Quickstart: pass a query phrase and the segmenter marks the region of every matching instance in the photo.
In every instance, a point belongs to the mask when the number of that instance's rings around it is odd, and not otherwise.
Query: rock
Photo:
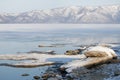
[[[96,47],[91,47],[87,49],[84,51],[82,52],[84,53],[86,57],[106,57],[117,58],[117,54],[111,49],[106,47],[98,46],[94,46]]]
[[[40,76],[33,76],[34,79],[40,79]]]
[[[72,72],[67,75],[66,76],[66,77],[69,76],[67,80],[70,78],[70,79],[75,80],[105,80],[103,79],[107,80],[105,78],[111,77],[115,77],[113,75],[114,70],[115,72],[117,67],[118,68],[120,67],[118,65],[120,64],[116,65],[118,64],[110,64],[106,65],[102,65],[101,67],[97,68],[90,69],[82,68],[77,68],[77,69],[72,71]],[[77,78],[79,79],[74,79]],[[118,78],[117,80],[119,80]]]
[[[66,76],[67,80],[73,80],[75,79],[70,76]]]
[[[85,56],[88,57],[103,57],[108,56],[105,52],[99,51],[89,51],[85,53]]]
[[[42,53],[41,54],[44,52],[38,51],[30,51],[26,53],[40,53],[38,54]]]
[[[31,53],[44,54],[53,54],[51,55],[56,54],[55,51],[51,50],[46,51],[45,52],[43,51],[30,51],[26,53]]]
[[[56,77],[57,79],[61,80],[62,78],[62,76],[57,74]]]
[[[52,77],[47,79],[48,80],[60,80],[55,77],[54,78]]]
[[[46,80],[51,77],[55,77],[57,75],[54,73],[48,73],[50,72],[43,74],[42,79],[45,80]]]
[[[116,70],[114,73],[114,76],[119,76],[120,74],[120,70]]]
[[[46,51],[47,54],[55,54],[55,51],[51,50]]]
[[[43,80],[47,80],[49,77],[49,75],[48,74],[44,74],[42,77]]]
[[[29,74],[25,73],[20,76],[29,76]]]
[[[62,67],[63,68],[59,68],[60,74],[61,72],[62,77],[65,77],[67,73],[66,68]]]
[[[75,50],[70,50],[66,51],[67,52],[63,54],[67,55],[77,55],[81,52],[80,51],[79,49]]]
[[[38,47],[55,47],[57,46],[51,45],[38,45]]]

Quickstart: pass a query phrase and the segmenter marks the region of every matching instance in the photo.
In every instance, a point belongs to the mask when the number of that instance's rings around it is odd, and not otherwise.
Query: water
[[[38,75],[39,77],[42,73],[40,72],[44,72],[48,67],[47,66],[45,67],[29,68],[17,68],[7,67],[1,66],[0,69],[0,80],[33,80],[33,76],[34,76]],[[29,74],[29,76],[20,76],[23,74]]]
[[[74,46],[81,45],[86,45],[98,43],[120,43],[120,29],[119,24],[0,24],[0,54],[10,54],[23,53],[31,51],[44,51],[53,50],[57,52],[55,53],[61,54],[65,54],[63,53],[67,50],[75,49],[79,48]],[[0,79],[3,80],[32,80],[32,77],[35,75],[41,75],[41,72],[44,72],[47,67],[29,68],[15,68],[0,66]],[[37,46],[41,44],[44,45],[60,44],[64,44],[63,46],[53,47],[39,47]],[[24,73],[27,73],[31,75],[27,77],[20,76]],[[0,63],[5,62],[7,61],[2,60]]]

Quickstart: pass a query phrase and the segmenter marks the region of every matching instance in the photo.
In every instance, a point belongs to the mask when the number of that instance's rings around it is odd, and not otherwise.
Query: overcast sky
[[[11,13],[18,12],[22,12],[34,10],[48,9],[61,7],[74,6],[89,6],[87,5],[91,6],[95,6],[108,5],[120,5],[120,0],[0,0],[0,12],[7,12]]]

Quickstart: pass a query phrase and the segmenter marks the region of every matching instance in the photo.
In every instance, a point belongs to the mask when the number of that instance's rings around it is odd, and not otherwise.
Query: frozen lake
[[[80,45],[85,44],[85,45],[97,43],[119,43],[120,39],[120,25],[118,24],[0,24],[0,54],[13,54],[19,52],[28,52],[34,50],[45,51],[50,50],[54,50],[58,53],[63,54],[66,50],[70,49],[74,49],[75,47],[73,46]],[[53,44],[68,44],[62,47],[49,47],[39,48],[38,45],[49,45]]]
[[[76,49],[80,48],[75,46],[82,45],[86,45],[100,43],[120,43],[120,25],[118,24],[0,24],[0,54],[11,54],[22,53],[32,51],[44,51],[53,50],[57,52],[55,53],[61,54],[65,54],[63,53],[67,50]],[[0,66],[0,79],[3,80],[32,80],[32,76],[39,74],[39,75],[47,69],[46,67],[30,68],[16,68],[6,67]],[[62,45],[63,43],[63,46],[53,47],[38,47],[38,45],[54,45],[52,44],[57,44]],[[28,73],[31,75],[27,77],[23,77],[20,75],[24,73]],[[4,62],[4,60],[0,61],[0,62]]]

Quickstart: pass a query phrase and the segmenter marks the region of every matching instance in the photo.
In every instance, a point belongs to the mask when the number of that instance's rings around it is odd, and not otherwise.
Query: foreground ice
[[[9,62],[9,61],[5,63],[0,63],[0,65],[6,66],[21,67],[31,67],[40,66],[53,64],[58,63],[66,63],[71,61],[76,60],[83,58],[85,58],[85,55],[69,55],[71,56],[67,55],[56,55],[42,54],[33,53],[31,54],[13,54],[15,55],[8,54],[4,55],[0,55],[0,60],[12,60],[16,61],[13,63]]]
[[[87,67],[91,65],[95,65],[96,64],[105,62],[113,58],[113,56],[117,56],[113,50],[109,48],[100,46],[94,46],[96,47],[91,47],[86,49],[83,53],[83,54],[79,55],[81,54],[77,55],[58,55],[42,54],[33,53],[29,54],[12,54],[0,55],[0,60],[10,60],[7,62],[3,63],[5,61],[1,61],[3,62],[1,64],[0,62],[0,66],[5,66],[20,67],[33,67],[42,66],[55,64],[59,63],[63,63],[65,64],[61,66],[62,69],[62,67],[66,68],[66,71],[69,72],[70,72],[75,69],[80,67],[84,67],[88,66]],[[105,52],[103,53],[108,55],[107,56],[101,57],[91,57],[87,58],[84,54],[90,51],[98,51],[98,52],[100,51],[101,53]],[[11,60],[14,61],[16,62],[10,62]]]

